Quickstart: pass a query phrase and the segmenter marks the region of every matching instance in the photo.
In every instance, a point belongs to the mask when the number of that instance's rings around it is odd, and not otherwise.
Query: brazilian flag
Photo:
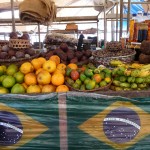
[[[13,95],[10,94],[6,95],[0,95],[0,150],[59,150],[60,148],[59,143],[59,129],[58,100],[58,96],[57,94],[38,95]]]
[[[126,149],[131,150],[148,150],[150,149],[149,145],[150,141],[150,98],[132,99],[125,98],[116,96],[116,97],[109,96],[90,93],[68,93],[66,98],[67,108],[66,112],[67,114],[67,131],[68,150],[114,150],[112,149],[118,150],[122,150]]]

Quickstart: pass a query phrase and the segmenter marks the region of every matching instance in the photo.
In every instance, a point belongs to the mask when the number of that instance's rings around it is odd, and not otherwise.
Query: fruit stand
[[[0,147],[1,150],[13,150],[17,149],[44,150],[88,150],[121,149],[149,149],[150,133],[149,125],[150,119],[150,64],[146,62],[141,63],[134,60],[136,52],[132,49],[127,48],[123,48],[121,42],[116,41],[107,43],[105,49],[93,51],[89,49],[85,49],[79,50],[76,48],[77,44],[77,39],[61,34],[48,33],[45,37],[44,44],[45,51],[36,51],[31,45],[28,33],[24,33],[20,36],[15,32],[11,32],[9,36],[11,38],[1,46],[0,57]],[[150,59],[150,50],[149,48],[150,42],[144,41],[141,45],[141,52],[148,55],[148,62]],[[22,13],[22,21],[34,19],[27,13]],[[55,17],[55,11],[52,17]],[[52,7],[55,8],[54,2]],[[43,19],[40,23],[44,23]],[[23,5],[21,5],[22,10]]]

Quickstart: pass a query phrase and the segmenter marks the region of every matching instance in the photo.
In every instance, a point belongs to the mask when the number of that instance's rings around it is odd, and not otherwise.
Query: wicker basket
[[[108,66],[109,68],[110,64],[110,61],[113,60],[119,60],[124,62],[125,63],[130,63],[134,61],[135,56],[136,52],[134,51],[133,50],[133,54],[128,55],[124,56],[108,57],[100,57],[96,55],[95,54],[95,50],[92,54],[93,57],[93,61],[92,62],[97,66],[101,65]]]
[[[7,66],[11,64],[17,64],[15,65],[19,66],[25,62],[29,61],[27,62],[29,62],[33,59],[39,57],[40,53],[37,53],[29,58],[25,58],[13,59],[0,59],[0,64],[3,65]]]
[[[30,40],[18,39],[10,39],[9,42],[9,47],[13,48],[14,49],[25,49],[30,47]]]
[[[104,87],[100,87],[95,89],[89,90],[83,90],[75,89],[66,82],[64,83],[69,87],[70,91],[74,91],[83,92],[91,92],[100,91],[104,91],[109,90],[110,87],[112,82],[111,82],[105,86]]]

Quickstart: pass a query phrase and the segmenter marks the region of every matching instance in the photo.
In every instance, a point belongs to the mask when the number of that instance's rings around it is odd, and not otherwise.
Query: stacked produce
[[[68,48],[74,49],[75,47],[76,45],[77,47],[78,40],[75,38],[69,35],[67,35],[59,33],[48,33],[46,36],[44,41],[45,47],[46,48],[49,50],[52,50],[57,48],[61,43],[65,43],[70,47]]]
[[[15,32],[11,32],[13,33],[10,33],[10,37],[9,44],[5,45],[0,48],[0,59],[5,60],[12,59],[14,60],[24,58],[29,58],[35,56],[36,54],[35,50],[32,48],[31,48],[30,44],[29,35],[27,33],[23,33],[21,36],[17,36],[19,35]],[[15,44],[15,48],[14,46]],[[22,47],[19,47],[20,46]]]
[[[141,53],[139,57],[139,62],[145,64],[146,64],[150,63],[150,41],[143,41],[141,44]]]
[[[144,90],[149,88],[150,82],[150,64],[148,65],[146,65],[134,63],[130,65],[122,65],[112,70],[113,81],[111,87],[112,90],[117,90],[115,91],[122,90]]]
[[[87,63],[92,54],[91,50],[86,50],[78,51],[74,49],[70,49],[68,45],[65,43],[61,43],[56,49],[46,52],[41,53],[41,56],[45,57],[47,60],[50,56],[54,55],[58,55],[60,58],[62,63],[63,62],[64,64],[75,63],[79,65],[84,64],[82,63]]]
[[[110,61],[116,59],[123,61],[127,63],[131,63],[134,60],[135,52],[136,54],[135,50],[127,49],[122,49],[121,43],[116,41],[112,42],[108,42],[106,48],[106,49],[99,50],[93,51],[92,56],[93,54],[94,60],[94,62],[97,66],[103,64],[101,65],[109,66]]]
[[[66,81],[68,85],[69,83],[70,88],[74,90],[83,91],[99,90],[104,90],[108,89],[111,82],[111,70],[108,69],[103,67],[96,68],[92,63],[88,63],[90,64],[84,65],[80,68],[75,67],[73,68],[69,66],[67,67],[66,72],[66,77],[67,75]]]
[[[11,93],[15,94],[26,93],[42,93],[61,92],[65,92],[69,90],[67,86],[65,84],[64,86],[65,78],[65,71],[66,65],[61,63],[60,64],[60,59],[58,56],[54,55],[53,56],[49,58],[49,60],[44,59],[46,58],[41,57],[32,59],[31,62],[25,62],[20,66],[15,65],[17,64],[11,64],[7,67],[8,66],[2,65],[0,67],[0,93]]]

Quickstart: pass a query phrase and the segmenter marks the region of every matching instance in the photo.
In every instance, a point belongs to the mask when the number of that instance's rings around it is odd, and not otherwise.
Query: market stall
[[[126,45],[120,41],[113,41],[105,43],[104,49],[94,50],[83,46],[81,49],[77,49],[78,39],[74,37],[60,33],[52,32],[47,33],[43,42],[44,49],[40,50],[34,49],[31,43],[29,33],[25,32],[20,34],[13,28],[13,32],[9,33],[9,40],[5,41],[1,40],[0,61],[0,150],[25,149],[36,150],[80,150],[129,149],[149,149],[149,136],[150,132],[149,128],[150,110],[149,108],[150,104],[150,48],[149,50],[150,41],[141,41],[140,50],[142,54],[147,55],[147,59],[143,58],[142,61],[135,61],[136,50]],[[53,1],[40,0],[34,6],[35,1],[26,0],[19,4],[21,22],[27,22],[47,25],[56,19],[56,7]],[[71,24],[66,26],[66,30],[78,29],[76,24]],[[105,11],[106,5],[102,5]],[[45,7],[42,10],[41,6]]]

